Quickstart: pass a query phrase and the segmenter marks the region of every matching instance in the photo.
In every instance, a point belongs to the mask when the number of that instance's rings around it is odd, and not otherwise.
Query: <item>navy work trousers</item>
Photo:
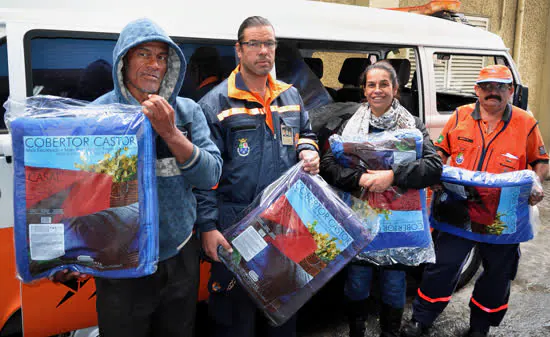
[[[446,233],[441,232],[435,240],[436,258],[436,263],[427,266],[424,272],[422,282],[417,295],[413,303],[413,319],[427,326],[431,325],[448,304],[458,282],[461,270],[469,252],[477,244],[482,260],[483,272],[476,281],[473,293],[470,302],[471,313],[470,318],[470,327],[478,331],[488,331],[491,326],[498,326],[502,320],[507,310],[511,283],[516,274],[520,255],[519,250],[519,244],[497,244],[479,243]]]
[[[296,316],[291,317],[287,322],[280,326],[274,327],[267,324],[267,319],[259,311],[257,307],[243,288],[237,284],[232,289],[220,292],[211,292],[209,298],[209,314],[214,323],[210,335],[213,337],[257,337],[261,336],[274,337],[296,337]]]
[[[144,277],[132,279],[112,279],[96,278],[97,299],[96,303],[100,333],[101,337],[151,337],[155,336],[180,337],[186,337],[193,336],[195,320],[199,281],[199,243],[194,234],[177,255],[166,260],[159,262],[158,269],[154,274]]]

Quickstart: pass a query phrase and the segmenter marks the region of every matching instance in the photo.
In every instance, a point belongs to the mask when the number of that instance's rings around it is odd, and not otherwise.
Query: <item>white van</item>
[[[383,59],[391,59],[401,82],[401,100],[410,111],[424,121],[433,138],[437,136],[455,107],[475,101],[473,86],[480,68],[489,64],[505,64],[513,71],[516,88],[515,105],[526,108],[527,89],[522,86],[516,67],[501,38],[481,29],[442,19],[399,12],[319,2],[297,1],[259,2],[168,0],[156,3],[136,0],[125,4],[109,4],[105,1],[64,1],[73,8],[61,9],[63,1],[14,1],[15,6],[33,6],[33,8],[0,8],[0,102],[10,97],[19,99],[38,94],[45,94],[93,100],[112,87],[111,77],[112,51],[119,33],[128,22],[140,17],[149,17],[165,29],[179,45],[188,59],[199,46],[214,47],[220,55],[219,71],[224,77],[236,66],[237,59],[233,48],[238,28],[243,19],[252,15],[265,16],[273,23],[280,45],[274,74],[280,79],[292,82],[300,89],[307,107],[313,109],[332,102],[358,101],[362,99],[358,83],[359,75],[369,63]],[[0,253],[0,335],[21,331],[22,306],[25,336],[44,336],[55,335],[95,325],[94,286],[89,279],[66,285],[54,285],[45,280],[34,285],[21,285],[15,276],[13,240],[13,181],[10,137],[3,121],[4,110],[0,107]],[[187,77],[181,94],[188,95],[196,89]],[[201,296],[204,300],[207,295],[204,285],[208,274],[208,265],[204,264]],[[97,329],[73,332],[72,336],[97,336]],[[474,262],[465,274],[474,273],[478,266]],[[95,67],[91,77],[88,70]]]

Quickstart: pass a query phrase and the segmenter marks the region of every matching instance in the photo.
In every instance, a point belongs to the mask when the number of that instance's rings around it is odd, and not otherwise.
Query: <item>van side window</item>
[[[481,69],[486,66],[496,64],[502,64],[504,60],[501,56],[467,55],[444,53],[434,53],[433,58],[433,63],[435,78],[437,111],[441,114],[452,114],[457,107],[475,102],[477,99],[474,88],[475,82]]]
[[[4,118],[5,110],[3,106],[4,102],[8,99],[9,93],[8,67],[7,52],[7,46],[6,37],[2,37],[4,38],[0,38],[0,133],[7,133],[6,126],[4,122]]]
[[[31,94],[52,95],[91,101],[113,89],[112,76],[112,52],[116,41],[110,40],[75,38],[65,38],[35,37],[30,40],[32,80],[30,84],[32,89]]]
[[[112,53],[116,43],[116,35],[111,39],[106,39],[78,37],[53,37],[54,33],[45,32],[44,37],[37,33],[30,40],[30,51],[32,79],[28,90],[30,95],[52,95],[92,101],[109,91],[113,89],[112,76]],[[218,44],[188,43],[180,42],[179,46],[184,53],[188,66],[183,86],[180,95],[197,100],[210,89],[227,77],[236,66],[236,59],[233,44],[222,45]],[[211,76],[217,77],[213,82]]]
[[[323,64],[321,59],[317,58],[304,58],[295,43],[289,42],[283,40],[278,43],[275,61],[276,76],[278,80],[291,84],[298,90],[302,98],[305,109],[309,111],[333,103],[330,93],[326,90],[321,82],[323,75]]]
[[[421,117],[419,87],[415,76],[417,60],[417,54],[416,49],[402,46],[382,46],[371,44],[364,45],[344,45],[340,51],[337,45],[333,50],[326,51],[324,45],[318,50],[311,48],[300,50],[307,59],[318,59],[323,68],[323,75],[320,79],[325,88],[336,102],[361,102],[365,100],[363,92],[362,83],[359,83],[361,75],[366,68],[374,62],[386,60],[395,68],[400,86],[400,101],[413,115]],[[352,48],[359,49],[356,53]]]
[[[187,63],[187,68],[183,85],[180,91],[179,96],[190,98],[196,101],[200,100],[205,94],[228,77],[235,68],[237,63],[234,47],[233,45],[188,43],[179,43],[178,45],[185,55]]]
[[[324,72],[321,81],[324,86],[329,92],[336,102],[347,102],[351,101],[358,102],[362,101],[364,98],[360,85],[359,80],[361,74],[371,62],[371,58],[369,52],[356,52],[333,50],[328,51],[318,50],[311,50],[311,56],[320,59],[324,68]]]
[[[356,110],[359,103],[365,101],[363,84],[360,79],[362,74],[370,64],[386,59],[395,69],[400,81],[403,85],[401,89],[402,95],[400,101],[412,114],[423,119],[424,115],[422,107],[422,87],[420,82],[415,81],[415,72],[417,61],[418,50],[409,46],[397,45],[384,45],[373,43],[362,43],[284,39],[279,39],[276,60],[276,71],[277,79],[290,83],[299,90],[310,118],[312,129],[317,134],[321,148],[326,149],[328,145],[328,138],[337,131],[340,126],[351,117]]]
[[[387,55],[386,60],[395,68],[398,79],[399,87],[398,98],[401,104],[412,114],[418,117],[420,116],[419,105],[419,96],[418,83],[416,73],[417,65],[415,49],[411,48],[401,48],[399,49],[390,51]]]

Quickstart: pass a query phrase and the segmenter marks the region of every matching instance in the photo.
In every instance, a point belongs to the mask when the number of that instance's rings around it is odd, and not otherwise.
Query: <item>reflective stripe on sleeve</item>
[[[305,144],[309,144],[314,146],[317,150],[319,149],[318,144],[314,141],[310,139],[306,138],[300,138],[298,141],[297,145]]]

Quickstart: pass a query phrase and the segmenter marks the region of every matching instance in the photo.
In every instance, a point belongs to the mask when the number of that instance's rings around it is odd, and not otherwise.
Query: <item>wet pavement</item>
[[[545,181],[544,186],[546,198],[538,206],[541,221],[534,240],[520,245],[522,254],[517,276],[512,285],[512,293],[510,298],[508,311],[501,326],[491,329],[490,337],[539,337],[550,336],[550,181]],[[312,314],[308,312],[299,319],[300,337],[344,337],[349,335],[344,314],[345,307],[341,302],[324,304],[320,303],[314,305],[324,307],[322,311]],[[442,337],[461,336],[466,333],[469,323],[469,309],[468,304],[473,288],[473,280],[468,285],[454,294],[450,304],[434,324],[433,328],[424,337]],[[366,337],[376,336],[380,335],[376,299],[372,299]],[[407,299],[407,304],[404,318],[408,319],[411,314],[412,293]]]

